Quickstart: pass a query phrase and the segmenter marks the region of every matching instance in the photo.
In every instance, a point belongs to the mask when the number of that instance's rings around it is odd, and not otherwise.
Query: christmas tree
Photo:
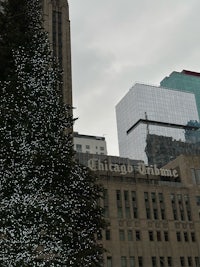
[[[51,53],[47,36],[43,29],[40,1],[36,0],[7,0],[0,2],[0,59],[1,63],[0,80],[1,105],[0,118],[0,250],[0,266],[4,267],[27,266],[65,266],[69,267],[100,266],[100,261],[102,257],[102,247],[96,243],[95,235],[104,225],[101,208],[97,204],[102,190],[93,177],[86,168],[80,166],[75,162],[71,135],[66,133],[66,129],[71,128],[73,121],[71,114],[71,108],[64,105],[62,99],[62,94],[59,89],[62,83],[62,75]]]

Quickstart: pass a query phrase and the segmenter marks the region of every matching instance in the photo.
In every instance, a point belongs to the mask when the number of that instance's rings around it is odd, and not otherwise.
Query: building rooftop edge
[[[194,93],[190,91],[183,91],[179,89],[176,89],[163,86],[149,84],[140,82],[136,82],[129,90],[118,102],[115,106],[116,108],[118,105],[128,93],[129,91],[133,90],[136,85],[142,85],[159,89],[163,89],[173,91],[177,91],[181,93],[188,93],[194,95]]]
[[[200,73],[198,72],[196,72],[188,70],[182,70],[182,72],[181,73],[186,75],[193,76],[200,77]]]
[[[97,140],[105,141],[105,137],[99,136],[95,136],[89,135],[79,134],[78,132],[74,132],[73,135],[73,137],[82,138],[92,139]]]

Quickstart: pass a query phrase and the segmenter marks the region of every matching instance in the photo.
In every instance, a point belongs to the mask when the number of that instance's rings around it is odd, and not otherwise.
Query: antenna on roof
[[[147,136],[149,133],[149,126],[148,119],[147,112],[145,112],[145,119],[147,122]]]

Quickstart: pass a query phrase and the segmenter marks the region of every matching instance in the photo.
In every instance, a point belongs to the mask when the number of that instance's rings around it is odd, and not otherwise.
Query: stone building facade
[[[105,137],[101,136],[96,136],[79,134],[78,132],[74,132],[73,135],[74,150],[78,152],[88,153],[95,154],[107,155],[107,146]]]
[[[98,235],[98,239],[107,251],[104,256],[104,267],[178,267],[187,266],[200,267],[200,157],[186,156],[182,155],[161,169],[156,166],[151,167],[145,166],[142,162],[114,157],[109,157],[94,155],[87,155],[87,161],[82,154],[79,159],[91,169],[98,178],[98,181],[105,187],[104,196],[101,203],[104,209],[104,215],[108,223],[108,228]]]
[[[42,0],[43,5],[44,19],[44,26],[48,34],[53,53],[56,58],[57,58],[59,63],[63,70],[63,86],[62,90],[64,103],[68,104],[72,106],[72,82],[71,59],[71,48],[70,31],[69,8],[67,0]]]

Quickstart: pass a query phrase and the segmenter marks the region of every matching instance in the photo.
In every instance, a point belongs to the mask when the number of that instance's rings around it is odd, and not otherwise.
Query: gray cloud
[[[183,69],[188,69],[196,71],[200,71],[200,54],[199,50],[200,40],[200,36],[198,27],[200,23],[199,11],[200,9],[200,2],[197,0],[170,0],[166,1],[154,0],[100,0],[69,0],[71,24],[72,54],[73,78],[73,90],[74,106],[76,107],[75,116],[79,117],[74,129],[84,134],[101,135],[105,134],[108,145],[108,150],[110,154],[117,154],[118,150],[117,135],[115,113],[115,105],[125,94],[136,81],[158,85],[161,80],[175,70],[180,71]]]

